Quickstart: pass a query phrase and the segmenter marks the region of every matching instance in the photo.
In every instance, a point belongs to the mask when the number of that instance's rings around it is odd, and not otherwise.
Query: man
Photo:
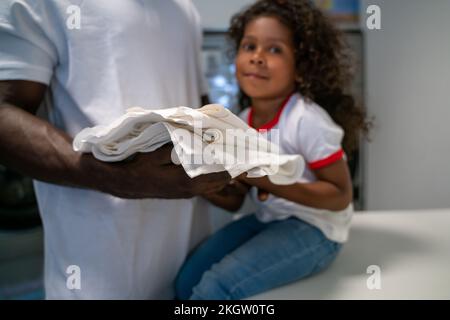
[[[0,93],[0,162],[36,179],[35,188],[45,231],[45,289],[47,299],[62,298],[100,299],[123,298],[145,299],[154,298],[172,298],[172,282],[189,249],[194,210],[193,196],[223,188],[231,177],[226,173],[217,173],[190,179],[181,167],[172,164],[170,158],[171,146],[167,145],[152,153],[140,155],[130,162],[116,164],[102,163],[90,156],[75,153],[71,148],[72,139],[82,128],[111,122],[132,106],[151,108],[173,107],[182,105],[195,107],[200,105],[200,95],[206,91],[201,87],[200,56],[201,33],[198,15],[189,0],[101,0],[91,1],[69,0],[2,0],[0,6]],[[40,105],[45,119],[35,115]]]

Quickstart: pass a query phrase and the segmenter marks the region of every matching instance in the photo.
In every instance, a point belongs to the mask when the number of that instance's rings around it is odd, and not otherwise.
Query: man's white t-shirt
[[[123,114],[127,108],[138,105],[149,109],[180,106],[199,107],[201,94],[206,92],[200,69],[201,30],[198,14],[189,0],[96,0],[92,1],[72,0],[1,0],[0,5],[0,80],[28,80],[47,84],[50,89],[43,108],[49,121],[73,137],[83,128],[111,122]],[[203,234],[193,232],[199,225],[194,221],[196,200],[126,200],[93,191],[59,186],[35,181],[35,189],[45,231],[45,283],[46,297],[51,299],[79,298],[86,299],[133,298],[137,299],[172,298],[172,282],[189,249]]]
[[[337,125],[325,110],[317,104],[305,101],[303,97],[298,94],[293,94],[283,103],[274,119],[268,123],[257,129],[273,142],[278,144],[282,153],[287,154],[301,154],[307,163],[301,179],[297,182],[308,183],[318,180],[313,171],[327,166],[345,157],[341,144],[344,133],[341,127]],[[257,208],[256,215],[260,221],[266,222],[285,219],[292,216],[297,217],[317,227],[331,240],[338,242],[343,242],[347,241],[353,210],[352,205],[340,212],[318,209],[298,204],[271,194],[266,201],[259,201],[257,194],[257,189],[252,187],[250,196]],[[239,116],[252,127],[252,110],[248,107]]]

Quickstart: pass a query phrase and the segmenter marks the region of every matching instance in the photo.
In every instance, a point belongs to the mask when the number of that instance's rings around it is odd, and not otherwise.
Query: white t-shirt
[[[317,180],[314,170],[327,166],[345,157],[341,144],[344,134],[342,128],[335,123],[326,111],[315,103],[308,103],[298,94],[293,94],[284,102],[275,118],[268,123],[257,129],[261,132],[266,134],[268,139],[279,144],[281,151],[286,154],[299,154],[303,156],[307,164],[302,177],[298,182],[309,183]],[[257,207],[256,214],[259,220],[266,222],[285,219],[292,216],[297,217],[317,227],[330,239],[337,242],[343,242],[347,240],[353,210],[352,205],[342,211],[333,211],[318,209],[298,204],[271,194],[266,201],[259,201],[256,188],[251,188],[251,197]],[[252,110],[248,107],[240,114],[241,118],[247,121],[250,126],[252,125]]]
[[[86,127],[109,123],[123,114],[128,107],[138,105],[154,108],[185,106],[199,107],[201,94],[206,92],[200,67],[201,30],[198,13],[189,0],[96,0],[92,1],[72,0],[1,0],[0,5],[0,79],[8,80],[21,79],[47,84],[51,89],[43,107],[50,122],[73,136]],[[132,298],[136,299],[171,298],[173,280],[190,247],[205,234],[195,215],[196,200],[125,200],[94,191],[59,186],[41,182],[34,183],[45,232],[45,286],[47,299],[81,298],[86,299]],[[79,266],[81,289],[77,289],[76,272],[70,266]],[[72,28],[78,19],[81,28]],[[72,281],[72,287],[65,284]]]

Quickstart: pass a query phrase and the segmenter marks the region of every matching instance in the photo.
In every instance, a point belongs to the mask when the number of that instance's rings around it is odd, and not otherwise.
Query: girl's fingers
[[[261,201],[266,201],[268,199],[269,195],[270,194],[266,191],[262,189],[258,188],[257,195],[258,193],[258,199]]]

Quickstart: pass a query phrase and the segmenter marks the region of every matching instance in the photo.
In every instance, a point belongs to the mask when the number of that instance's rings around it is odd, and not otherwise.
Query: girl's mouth
[[[270,78],[266,76],[258,73],[248,72],[250,73],[243,73],[244,77],[248,78],[253,79],[268,80]]]

